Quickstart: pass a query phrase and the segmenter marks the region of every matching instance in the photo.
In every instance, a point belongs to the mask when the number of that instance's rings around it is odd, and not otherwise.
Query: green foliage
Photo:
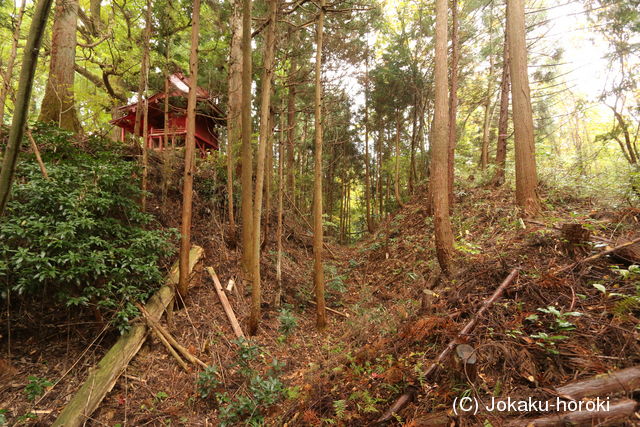
[[[28,378],[29,382],[26,386],[23,391],[29,401],[33,402],[37,398],[46,392],[46,388],[51,386],[54,384],[48,380],[44,378],[40,378],[36,376],[29,376]]]
[[[579,312],[561,312],[553,306],[549,306],[545,308],[538,308],[539,312],[550,314],[554,317],[554,322],[551,326],[553,330],[560,331],[567,331],[575,329],[575,325],[567,320],[568,317],[578,317],[583,315]]]
[[[135,303],[146,300],[162,282],[163,274],[158,263],[172,252],[171,233],[143,228],[151,224],[151,216],[140,211],[138,201],[141,194],[137,178],[139,171],[135,165],[119,158],[97,139],[91,147],[92,153],[60,143],[62,131],[54,130],[42,137],[44,147],[52,140],[64,148],[44,153],[49,159],[57,159],[48,163],[49,181],[43,177],[34,162],[25,161],[19,165],[18,178],[13,187],[13,198],[7,206],[7,213],[0,221],[0,280],[3,284],[0,290],[2,298],[6,298],[9,292],[35,298],[46,298],[52,294],[65,306],[92,306],[109,314],[113,324],[122,332],[127,330],[129,320],[138,314]]]
[[[233,395],[228,392],[215,393],[215,398],[220,407],[218,415],[221,427],[240,424],[252,426],[263,425],[264,419],[263,410],[276,403],[288,390],[277,376],[283,366],[276,360],[268,367],[265,374],[262,374],[251,366],[251,362],[255,360],[257,356],[262,354],[259,347],[242,338],[236,341],[239,347],[237,357],[238,363],[246,388],[246,393],[240,393]]]
[[[297,320],[295,316],[292,311],[286,308],[281,308],[278,318],[280,325],[279,332],[286,337],[290,335],[294,331],[297,326]]]
[[[324,266],[324,270],[326,282],[326,288],[328,292],[330,297],[335,295],[337,293],[344,293],[347,289],[345,282],[346,276],[339,274],[338,270],[336,266],[332,264],[326,263]]]
[[[3,426],[7,424],[6,415],[8,411],[5,409],[0,409],[0,426]]]
[[[217,378],[219,374],[218,368],[215,366],[207,366],[204,371],[203,371],[198,374],[197,385],[197,389],[198,393],[202,399],[207,399],[220,384],[220,382]]]

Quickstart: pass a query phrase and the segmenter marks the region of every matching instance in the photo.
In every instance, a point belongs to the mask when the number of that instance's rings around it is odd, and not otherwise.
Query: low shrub
[[[122,332],[128,329],[128,320],[138,314],[135,303],[145,301],[161,284],[164,275],[160,267],[161,261],[173,251],[173,232],[149,229],[153,218],[139,209],[140,196],[139,171],[136,163],[125,161],[110,150],[110,143],[97,139],[90,141],[91,150],[82,149],[69,143],[60,144],[61,133],[57,131],[47,134],[45,129],[39,136],[43,147],[52,146],[43,152],[50,178],[45,180],[36,164],[27,155],[19,165],[10,200],[5,214],[0,220],[0,292],[3,299],[11,293],[36,299],[54,297],[54,301],[69,306],[91,306],[107,317]],[[64,154],[56,151],[47,135],[64,147]]]

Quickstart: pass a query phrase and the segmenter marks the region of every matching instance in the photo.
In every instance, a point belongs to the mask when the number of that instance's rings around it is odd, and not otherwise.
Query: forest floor
[[[431,220],[422,194],[379,225],[375,233],[351,247],[330,244],[326,253],[327,305],[342,314],[328,313],[329,326],[323,334],[315,330],[315,308],[312,304],[312,260],[310,230],[292,211],[287,213],[283,263],[283,312],[271,304],[275,287],[275,216],[271,216],[262,259],[264,312],[260,330],[250,346],[238,344],[204,267],[214,267],[224,286],[232,279],[237,284],[228,297],[242,325],[248,314],[250,288],[240,280],[238,236],[211,217],[212,208],[196,197],[193,241],[205,249],[205,257],[197,267],[184,308],[176,311],[170,328],[175,338],[203,361],[218,368],[217,380],[210,385],[210,393],[225,393],[224,397],[200,399],[196,371],[185,373],[155,337],[151,335],[87,425],[219,425],[222,418],[239,426],[263,416],[267,425],[365,425],[375,421],[410,386],[418,395],[391,422],[408,425],[500,425],[504,419],[496,415],[453,417],[450,411],[455,398],[469,393],[486,396],[528,396],[577,379],[639,364],[640,273],[628,266],[639,261],[626,256],[604,257],[558,274],[552,272],[603,249],[589,244],[584,230],[613,244],[618,241],[638,237],[640,210],[631,207],[611,209],[556,192],[544,194],[545,211],[536,224],[520,220],[511,190],[479,187],[457,190],[453,221],[456,232],[457,270],[451,279],[438,279]],[[49,425],[117,335],[105,334],[99,323],[43,308],[37,316],[22,309],[13,314],[11,348],[3,348],[0,370],[0,408],[7,409],[6,419],[17,424]],[[430,378],[423,377],[427,368],[513,268],[521,269],[517,278],[480,321],[466,341],[477,351],[476,374],[466,375],[453,365],[446,365]],[[177,227],[178,197],[171,197],[163,209],[155,203],[157,216],[164,227]],[[49,392],[31,402],[24,391],[30,376],[48,379],[56,385],[40,384]],[[563,224],[581,224],[578,239],[572,227],[556,230]],[[432,413],[445,414],[437,423],[428,417]]]

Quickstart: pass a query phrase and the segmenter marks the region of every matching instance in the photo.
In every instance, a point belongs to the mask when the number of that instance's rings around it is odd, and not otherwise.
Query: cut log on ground
[[[637,238],[630,241],[625,242],[614,247],[601,252],[581,260],[559,269],[554,274],[558,274],[570,270],[579,265],[587,263],[595,260],[607,255],[617,253],[639,243],[640,243],[640,238]]]
[[[513,269],[491,296],[483,302],[482,306],[457,335],[438,356],[435,360],[424,373],[423,379],[425,380],[437,370],[445,359],[449,356],[453,349],[459,344],[461,339],[473,331],[482,316],[495,301],[500,298],[506,288],[511,284],[518,274],[518,269]],[[407,398],[404,393],[376,422],[376,424],[381,424],[392,419],[392,417],[412,400]]]
[[[610,402],[609,406],[599,410],[586,410],[550,415],[534,419],[519,419],[510,421],[507,425],[509,427],[518,427],[522,426],[533,427],[553,427],[576,426],[600,426],[621,425],[622,421],[632,416],[639,405],[637,401],[630,399],[621,400]]]
[[[245,338],[245,336],[225,293],[222,287],[218,277],[212,267],[207,267],[206,269],[213,281],[215,289],[226,314],[229,321],[235,334],[239,338]]]
[[[149,329],[145,323],[140,323],[132,326],[129,332],[121,337],[98,363],[95,369],[91,371],[87,379],[59,415],[53,425],[59,427],[77,427],[83,424],[97,408],[107,394],[113,387],[119,377],[132,359],[140,349],[148,334]],[[159,320],[168,304],[175,297],[175,287],[178,281],[178,263],[175,263],[169,274],[166,284],[152,296],[145,306],[150,317],[155,321]],[[195,265],[203,255],[203,248],[193,245],[189,254],[189,271],[192,271]]]
[[[556,391],[561,397],[573,400],[579,400],[585,397],[598,396],[603,396],[614,393],[630,393],[640,389],[640,366],[636,366],[618,371],[605,374],[584,380],[572,383],[556,388]]]

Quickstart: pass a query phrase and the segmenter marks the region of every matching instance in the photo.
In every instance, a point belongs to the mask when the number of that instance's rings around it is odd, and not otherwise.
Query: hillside
[[[289,216],[284,239],[282,310],[273,307],[275,248],[272,226],[263,246],[264,320],[259,334],[246,343],[237,342],[204,266],[213,266],[223,284],[236,283],[228,298],[242,326],[248,315],[250,292],[238,268],[240,252],[228,228],[210,217],[212,206],[196,192],[193,242],[203,247],[206,256],[197,266],[184,307],[174,312],[173,322],[167,326],[178,342],[207,364],[216,367],[215,380],[203,389],[197,386],[198,369],[183,370],[155,336],[151,336],[92,418],[94,425],[129,423],[135,425],[176,423],[180,425],[235,424],[264,418],[266,425],[362,425],[377,420],[398,397],[409,391],[413,400],[391,420],[408,425],[447,425],[454,398],[470,393],[479,396],[545,396],[553,386],[638,364],[638,269],[638,245],[555,274],[558,270],[604,249],[603,241],[615,243],[636,237],[640,211],[632,208],[607,209],[568,195],[546,196],[545,216],[534,222],[523,221],[511,203],[511,191],[471,186],[457,191],[454,227],[457,233],[457,272],[449,279],[440,276],[432,242],[432,224],[423,193],[385,220],[372,235],[352,246],[329,245],[326,272],[330,325],[325,333],[315,331],[309,271],[312,261],[307,225],[295,212]],[[8,380],[0,395],[1,407],[10,408],[9,415],[31,412],[39,424],[48,425],[98,359],[114,341],[115,335],[101,333],[95,324],[54,326],[57,314],[44,312],[41,320],[13,318],[12,356]],[[518,277],[479,321],[477,328],[462,340],[476,350],[477,365],[466,375],[448,357],[444,366],[427,379],[422,374],[507,275],[517,267]],[[55,379],[55,386],[31,404],[22,390],[29,382],[20,372],[29,372],[36,378]],[[170,205],[180,194],[170,194],[165,209],[154,210],[163,227],[177,226]],[[491,414],[457,419],[464,426],[488,422],[498,426],[506,417]],[[212,398],[217,393],[225,393],[225,398]],[[158,188],[152,200],[162,197]]]

